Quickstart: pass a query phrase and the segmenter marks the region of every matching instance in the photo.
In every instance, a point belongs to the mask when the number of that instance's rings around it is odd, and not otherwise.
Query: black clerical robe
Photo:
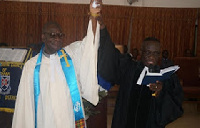
[[[153,97],[152,94],[153,92],[145,85],[137,85],[137,80],[144,67],[144,65],[140,62],[131,61],[131,57],[121,54],[115,47],[110,38],[109,34],[106,29],[102,29],[100,37],[100,45],[98,53],[98,73],[106,80],[113,83],[120,85],[115,107],[112,123],[112,128],[162,128],[179,117],[183,114],[182,104],[183,98],[183,94],[181,86],[179,80],[175,74],[172,75],[170,79],[163,81],[163,89],[158,97]]]

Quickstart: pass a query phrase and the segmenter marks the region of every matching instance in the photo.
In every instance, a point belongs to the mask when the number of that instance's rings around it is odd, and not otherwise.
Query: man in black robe
[[[101,30],[100,41],[100,45],[98,53],[98,73],[107,81],[111,82],[112,84],[116,84],[120,85],[120,87],[117,98],[113,117],[112,124],[112,128],[163,128],[169,123],[175,120],[180,117],[183,113],[182,104],[183,98],[183,94],[181,86],[178,78],[176,74],[173,74],[170,79],[162,81],[157,81],[156,83],[152,83],[148,86],[144,85],[136,85],[137,81],[141,73],[145,66],[149,67],[150,65],[154,67],[159,67],[157,65],[160,55],[160,43],[157,39],[153,38],[148,38],[142,43],[141,52],[141,62],[137,62],[132,60],[129,56],[121,54],[115,47],[108,33],[106,28]],[[155,96],[152,95],[154,92]]]

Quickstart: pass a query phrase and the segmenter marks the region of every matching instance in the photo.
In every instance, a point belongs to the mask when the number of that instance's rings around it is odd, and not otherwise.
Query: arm
[[[124,54],[121,54],[118,49],[116,49],[114,44],[111,39],[109,34],[106,28],[100,30],[100,46],[98,50],[98,74],[102,77],[107,81],[112,82],[110,83],[120,84],[120,80],[123,76],[125,72],[128,68],[128,64],[132,63],[131,58]]]
[[[100,7],[96,8],[92,8],[91,6],[92,6],[90,2],[90,14],[91,14],[89,23],[86,37],[83,40],[80,44],[80,48],[76,51],[79,53],[77,57],[74,58],[81,61],[77,64],[78,66],[76,67],[80,69],[81,70],[77,70],[77,77],[79,78],[81,93],[82,93],[82,97],[89,101],[90,102],[95,105],[97,105],[99,98],[98,93],[99,87],[97,79],[97,52],[99,44],[100,32],[100,26],[97,22],[95,15],[99,14],[101,9]],[[90,1],[93,2],[93,0]]]
[[[100,5],[95,8],[93,7],[92,6],[94,0],[91,0],[90,5],[90,19],[92,22],[92,27],[93,33],[96,33],[96,29],[97,23],[98,22],[100,26],[100,45],[98,55],[98,69],[102,69],[101,71],[104,73],[98,72],[99,77],[103,75],[103,79],[106,78],[107,78],[107,72],[103,72],[106,71],[110,67],[114,65],[114,64],[110,64],[110,66],[107,65],[108,62],[112,63],[113,61],[114,60],[109,61],[110,58],[113,58],[110,56],[112,56],[111,54],[115,54],[114,52],[110,54],[107,58],[103,52],[104,51],[112,49],[115,51],[115,47],[110,38],[109,34],[106,29],[103,21],[101,13],[102,5],[102,0],[96,0],[96,3]],[[106,45],[106,43],[111,46],[112,47],[107,47]],[[112,73],[115,69],[114,68],[109,71],[113,70],[112,71]],[[106,50],[103,50],[103,48],[107,48]],[[104,66],[107,69],[103,69]],[[106,79],[109,80],[110,82],[110,79]],[[106,63],[104,63],[105,61]]]
[[[90,3],[90,18],[92,21],[92,29],[95,36],[97,24],[97,20],[100,25],[100,29],[106,28],[105,27],[105,26],[103,22],[101,13],[102,5],[102,0],[98,0],[96,3],[96,4],[100,5],[95,8],[93,7],[92,6],[94,0],[91,0]]]

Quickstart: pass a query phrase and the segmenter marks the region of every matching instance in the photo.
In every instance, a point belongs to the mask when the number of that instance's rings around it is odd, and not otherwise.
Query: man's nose
[[[62,40],[62,38],[58,35],[57,34],[54,38],[54,40]]]
[[[155,57],[154,53],[152,52],[151,52],[146,56],[151,57]]]

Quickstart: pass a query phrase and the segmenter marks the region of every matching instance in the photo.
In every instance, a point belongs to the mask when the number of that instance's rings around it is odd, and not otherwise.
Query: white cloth
[[[140,75],[140,76],[137,81],[137,84],[140,85],[141,85],[143,79],[145,75],[148,70],[148,67],[145,66],[143,70]]]
[[[38,128],[75,128],[75,122],[72,104],[71,98],[68,86],[63,72],[60,63],[60,57],[56,54],[52,54],[48,59],[44,54],[42,57],[42,61],[40,71],[40,93],[38,101],[38,117],[37,122]],[[99,24],[97,24],[97,29],[94,42],[94,36],[92,30],[92,24],[90,20],[88,27],[87,35],[82,41],[78,41],[73,43],[69,45],[64,48],[71,58],[72,58],[76,74],[77,80],[78,85],[81,96],[95,105],[97,104],[99,99],[98,94],[99,85],[97,83],[97,52],[99,41],[99,37],[100,31]],[[16,101],[15,108],[12,125],[12,128],[35,128],[35,121],[34,91],[33,78],[35,65],[38,57],[38,55],[29,60],[24,66],[21,78]]]

